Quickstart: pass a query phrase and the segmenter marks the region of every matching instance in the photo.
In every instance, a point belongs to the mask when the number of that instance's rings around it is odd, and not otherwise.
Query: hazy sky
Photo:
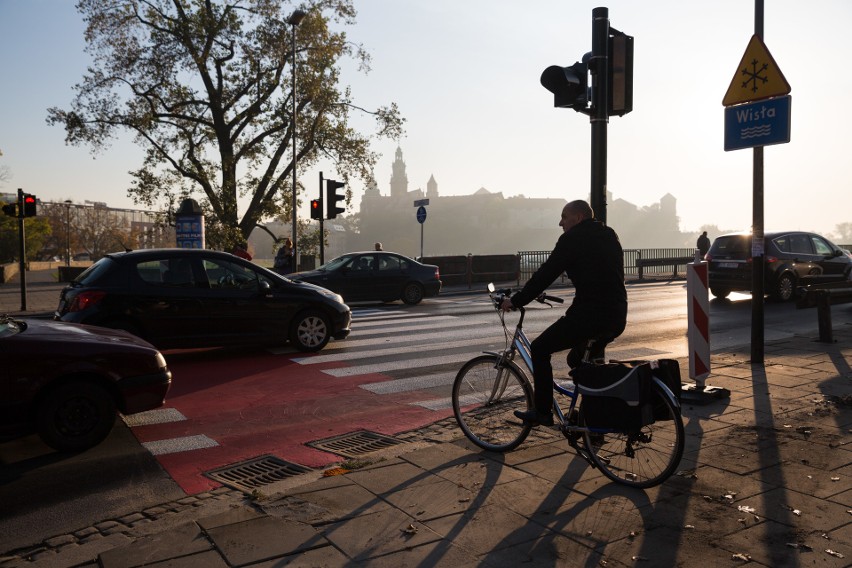
[[[358,24],[346,30],[350,40],[364,45],[372,55],[372,70],[366,77],[349,65],[343,80],[351,85],[356,102],[369,108],[395,101],[407,119],[406,136],[401,142],[411,190],[425,187],[432,174],[442,195],[464,195],[483,188],[509,196],[587,198],[590,180],[590,127],[588,117],[570,110],[553,108],[552,95],[539,84],[540,73],[549,65],[570,65],[591,49],[591,13],[596,6],[608,6],[611,26],[635,37],[634,112],[609,120],[608,188],[615,196],[645,207],[669,192],[676,197],[683,231],[714,223],[724,229],[748,229],[752,222],[752,149],[724,152],[724,115],[722,101],[755,27],[753,0],[686,1],[682,0],[612,0],[607,3],[582,0],[356,0]],[[852,124],[848,101],[852,80],[848,69],[852,48],[844,31],[852,22],[852,3],[847,0],[765,0],[765,43],[792,88],[792,142],[765,148],[765,229],[809,229],[828,234],[840,223],[852,221],[852,161],[847,140]],[[93,159],[87,148],[65,147],[63,129],[45,125],[48,106],[68,107],[88,62],[83,51],[83,23],[70,0],[0,0],[0,151],[13,176],[3,192],[20,187],[44,200],[104,201],[115,207],[135,207],[125,193],[130,179],[126,172],[139,166],[143,152],[128,142],[119,142]],[[374,172],[381,192],[387,196],[396,142],[386,141],[374,147],[384,155]],[[307,187],[316,187],[319,169],[306,177]],[[356,207],[364,186],[354,186]],[[312,188],[305,201],[317,196]],[[325,178],[335,177],[326,166]]]

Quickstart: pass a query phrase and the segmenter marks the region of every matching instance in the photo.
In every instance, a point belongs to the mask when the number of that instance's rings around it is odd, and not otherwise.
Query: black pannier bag
[[[651,367],[647,363],[634,366],[610,363],[603,365],[581,365],[570,372],[577,390],[582,396],[580,409],[587,426],[592,427],[625,430],[637,430],[654,421],[654,413],[651,403]]]
[[[680,368],[677,360],[673,359],[650,360],[652,361],[640,360],[611,360],[611,363],[616,363],[633,367],[641,365],[649,365],[653,376],[657,378],[671,390],[677,400],[681,400],[682,385],[681,381]],[[672,417],[665,406],[658,400],[654,400],[654,420],[670,420]]]

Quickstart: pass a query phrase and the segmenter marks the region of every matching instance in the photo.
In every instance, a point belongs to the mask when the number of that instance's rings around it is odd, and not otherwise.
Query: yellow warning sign
[[[791,92],[791,87],[783,75],[763,42],[757,35],[753,35],[750,41],[724,98],[723,105],[728,106],[755,101],[777,96],[786,95]]]

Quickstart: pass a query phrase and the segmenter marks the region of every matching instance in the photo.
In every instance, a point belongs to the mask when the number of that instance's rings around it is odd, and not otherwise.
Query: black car
[[[400,299],[407,304],[416,305],[425,297],[437,296],[442,288],[438,266],[425,264],[399,254],[388,252],[371,251],[349,253],[336,258],[314,270],[287,275],[293,280],[313,283],[338,293],[348,302],[367,301],[377,301],[390,302]]]
[[[151,344],[123,331],[33,319],[18,319],[2,316],[0,320],[0,352],[5,356],[0,371],[0,439],[9,439],[37,432],[44,442],[56,450],[72,452],[85,450],[99,443],[109,434],[115,422],[116,410],[128,414],[154,409],[162,405],[171,383],[171,375],[164,358]]]
[[[765,291],[778,300],[784,301],[793,299],[799,286],[850,280],[852,268],[852,259],[841,249],[822,236],[814,233],[795,231],[765,233],[763,246],[765,265]],[[736,233],[718,236],[705,257],[709,264],[709,288],[714,297],[725,298],[732,291],[750,291],[752,286],[752,238],[750,233]]]
[[[127,330],[162,349],[241,345],[263,345],[284,343],[288,340],[300,351],[318,351],[326,345],[331,337],[342,339],[350,333],[351,311],[337,294],[310,284],[293,282],[271,271],[228,253],[208,250],[175,248],[132,251],[108,254],[91,266],[62,291],[54,319]]]

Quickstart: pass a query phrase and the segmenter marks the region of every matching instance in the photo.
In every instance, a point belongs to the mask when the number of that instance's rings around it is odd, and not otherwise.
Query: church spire
[[[405,197],[408,192],[408,180],[406,172],[406,165],[403,159],[401,147],[398,146],[395,155],[395,160],[392,165],[392,174],[390,182],[391,188],[391,197]]]

